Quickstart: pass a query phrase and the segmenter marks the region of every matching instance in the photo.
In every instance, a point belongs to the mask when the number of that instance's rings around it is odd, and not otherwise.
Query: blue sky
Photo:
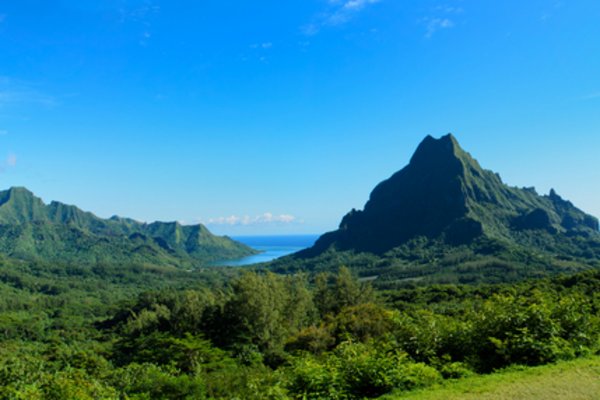
[[[418,143],[427,134],[439,136],[451,131],[485,168],[496,170],[512,186],[534,186],[545,194],[551,187],[583,209],[600,217],[600,2],[595,0],[563,1],[492,1],[307,0],[297,1],[21,0],[0,2],[0,188],[24,185],[47,201],[61,200],[106,217],[116,214],[143,220],[178,220],[187,223],[202,221],[219,234],[262,234],[317,233],[333,229],[349,208],[362,208],[373,186],[406,164]]]

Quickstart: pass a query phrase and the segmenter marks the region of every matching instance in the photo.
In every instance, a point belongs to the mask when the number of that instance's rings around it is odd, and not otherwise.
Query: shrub
[[[112,379],[113,386],[120,390],[120,392],[128,394],[131,399],[196,399],[200,400],[206,398],[205,385],[201,377],[198,376],[180,375],[177,370],[170,368],[157,366],[153,364],[141,364],[131,363],[127,367],[115,370]]]

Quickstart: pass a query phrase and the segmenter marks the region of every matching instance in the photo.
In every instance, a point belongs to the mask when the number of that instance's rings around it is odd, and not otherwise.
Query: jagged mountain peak
[[[407,198],[408,192],[405,187],[412,186],[412,192],[420,191],[427,199],[432,200],[432,195],[431,191],[438,192],[441,196],[442,203],[460,208],[459,213],[466,213],[468,204],[467,203],[469,197],[490,197],[489,189],[493,186],[501,185],[502,181],[498,175],[482,169],[478,162],[468,153],[462,149],[457,139],[451,133],[436,139],[429,135],[419,144],[408,165],[377,186],[371,194],[370,200],[365,207],[365,212],[378,202],[397,202]],[[483,180],[489,181],[486,185]],[[419,207],[419,203],[413,206]],[[424,199],[415,199],[420,201]]]
[[[304,254],[311,255],[332,247],[342,250],[352,250],[382,253],[419,236],[452,243],[466,243],[483,236],[513,241],[519,232],[539,229],[552,233],[566,233],[570,235],[589,234],[597,235],[598,220],[584,213],[560,197],[553,189],[549,196],[539,196],[534,190],[514,188],[504,184],[498,174],[482,168],[476,160],[460,146],[458,141],[451,133],[436,139],[428,135],[418,146],[408,165],[376,186],[362,211],[353,210],[344,217],[338,230],[324,235],[313,248]]]
[[[477,161],[472,158],[470,154],[463,150],[455,136],[451,133],[449,133],[437,139],[429,135],[419,144],[410,161],[409,165],[415,168],[438,169],[443,169],[448,173],[462,174],[469,169],[481,169]]]
[[[431,160],[431,159],[458,158],[458,153],[460,150],[460,146],[454,136],[450,133],[437,139],[430,135],[427,135],[418,146],[410,161],[411,164]]]

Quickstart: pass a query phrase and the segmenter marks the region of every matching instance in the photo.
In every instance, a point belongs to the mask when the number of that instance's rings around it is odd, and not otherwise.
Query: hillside
[[[514,268],[532,267],[518,272],[518,276],[556,270],[563,271],[588,267],[600,258],[600,235],[597,218],[583,212],[552,190],[548,195],[539,195],[534,188],[517,188],[506,185],[498,174],[482,168],[472,156],[461,148],[455,137],[449,134],[438,139],[428,136],[420,144],[407,166],[376,186],[363,210],[351,210],[342,220],[338,230],[324,234],[313,247],[276,263],[274,269],[279,270],[325,268],[332,263],[344,262],[360,270],[363,275],[386,275],[402,279],[421,278],[425,276],[455,274],[451,269],[463,265],[469,270],[472,262],[477,262],[475,279],[484,280],[502,270],[504,262],[511,262]]]
[[[203,225],[185,226],[175,222],[155,222],[150,224],[142,223],[129,219],[117,217],[103,219],[73,206],[54,201],[47,205],[39,198],[25,188],[12,188],[0,193],[0,253],[16,258],[28,260],[38,260],[77,264],[116,263],[120,264],[139,263],[193,267],[213,260],[242,257],[256,252],[252,249],[227,237],[219,237],[212,234]]]

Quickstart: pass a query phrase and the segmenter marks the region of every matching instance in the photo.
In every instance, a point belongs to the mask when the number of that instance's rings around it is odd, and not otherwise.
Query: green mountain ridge
[[[215,236],[203,225],[184,226],[176,222],[154,222],[149,224],[115,216],[106,220],[73,206],[54,201],[47,205],[26,188],[14,187],[0,193],[0,252],[8,256],[23,259],[85,264],[106,263],[140,263],[189,267],[199,266],[214,260],[242,257],[257,253],[253,249],[229,238]]]
[[[454,267],[464,261],[473,261],[479,256],[493,257],[502,256],[502,261],[517,261],[524,265],[531,262],[531,257],[561,258],[598,261],[600,257],[600,237],[598,219],[583,212],[551,190],[549,195],[540,195],[532,188],[519,188],[506,185],[498,174],[482,168],[472,156],[462,149],[454,136],[449,134],[438,139],[428,136],[420,144],[407,166],[376,186],[363,210],[352,210],[343,217],[338,230],[322,235],[312,248],[307,249],[275,264],[275,270],[303,268],[321,268],[332,260],[343,260],[352,266],[357,257],[351,255],[362,254],[370,260],[362,265],[364,274],[380,273],[381,258],[395,261],[382,264],[395,264],[397,269],[409,269],[420,263],[430,268],[450,253],[462,253]],[[425,271],[415,267],[412,275],[402,275],[406,277],[424,275]]]

